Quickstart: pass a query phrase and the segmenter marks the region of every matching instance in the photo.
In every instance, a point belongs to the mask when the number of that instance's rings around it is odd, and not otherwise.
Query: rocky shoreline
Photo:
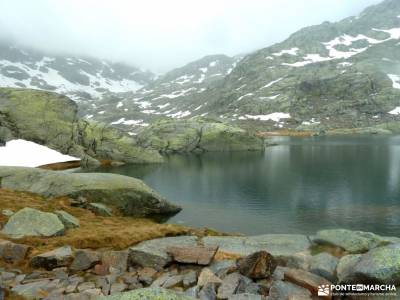
[[[312,299],[317,296],[318,285],[359,283],[400,285],[400,238],[379,236],[371,233],[338,229],[320,231],[313,236],[282,234],[271,234],[256,236],[179,236],[148,240],[123,250],[118,251],[107,249],[74,249],[68,245],[43,253],[34,254],[26,263],[30,268],[24,270],[13,267],[26,260],[28,252],[35,253],[35,249],[14,241],[1,240],[0,245],[0,257],[3,266],[0,274],[1,286],[8,293],[21,296],[27,299],[230,299]]]

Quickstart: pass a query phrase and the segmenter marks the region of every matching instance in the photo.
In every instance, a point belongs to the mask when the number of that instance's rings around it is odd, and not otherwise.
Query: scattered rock
[[[95,288],[95,284],[92,282],[83,282],[78,285],[77,290],[80,292],[84,292],[82,291],[93,289]]]
[[[216,300],[217,298],[216,287],[216,283],[209,282],[202,288],[198,294],[200,300]]]
[[[176,276],[172,276],[167,279],[162,286],[164,288],[168,289],[172,288],[176,286],[182,285],[183,281],[183,276],[181,275],[174,275]]]
[[[80,249],[75,251],[75,256],[73,261],[70,267],[71,270],[75,272],[78,271],[82,271],[87,270],[93,267],[98,263],[101,261],[101,256],[98,252],[86,249]]]
[[[254,279],[261,279],[269,277],[273,273],[277,266],[277,262],[275,260],[272,255],[265,251],[260,251],[252,254],[238,261],[238,268],[240,273],[245,276]]]
[[[217,295],[219,299],[227,299],[233,295],[234,294],[235,294],[238,288],[242,282],[246,284],[252,281],[238,273],[233,273],[228,275],[223,279],[223,280],[219,288],[218,287],[218,291]]]
[[[100,276],[104,276],[109,274],[109,266],[104,264],[97,264],[95,265],[93,270],[95,274]]]
[[[14,213],[13,211],[8,209],[4,209],[3,211],[2,209],[2,214],[5,216],[9,217],[13,215]]]
[[[111,286],[110,290],[110,294],[112,295],[116,293],[120,293],[126,290],[128,286],[126,284],[122,283],[113,283]]]
[[[37,281],[25,284],[19,284],[12,288],[11,291],[18,295],[23,297],[27,299],[39,299],[44,296],[43,295],[45,291],[46,287],[50,282],[50,280],[39,280],[41,281]]]
[[[306,271],[298,269],[287,269],[284,273],[284,279],[304,288],[308,289],[314,296],[317,296],[318,292],[318,287],[321,285],[329,285],[333,284],[324,278]]]
[[[185,287],[189,287],[195,284],[196,284],[197,280],[197,275],[195,271],[190,271],[183,275],[183,286]]]
[[[198,278],[198,280],[197,285],[201,287],[202,287],[209,283],[218,284],[222,283],[222,280],[215,275],[211,270],[207,268],[203,268]]]
[[[172,291],[164,289],[156,288],[145,288],[143,289],[139,289],[132,291],[121,293],[115,295],[100,297],[97,299],[102,300],[153,300],[157,299],[164,300],[168,299],[169,300],[187,300],[194,299],[183,295],[180,295]]]
[[[362,255],[360,254],[354,254],[352,255],[347,255],[342,257],[339,261],[336,272],[337,272],[338,282],[341,283],[353,282],[356,278],[353,278],[354,274],[353,270],[356,265],[361,259]]]
[[[155,276],[157,273],[158,272],[154,269],[149,267],[146,267],[138,271],[138,280],[143,283],[147,285],[149,285],[153,283]],[[167,280],[169,277],[168,275]],[[165,282],[164,280],[163,284]]]
[[[34,168],[16,167],[0,167],[0,178],[2,183],[2,187],[14,190],[35,193],[47,198],[62,196],[67,196],[74,199],[80,197],[84,197],[90,202],[98,202],[115,207],[123,214],[129,216],[144,216],[158,214],[173,214],[178,212],[182,209],[168,202],[140,180],[131,177],[114,174],[96,173],[73,173],[52,171]]]
[[[56,215],[52,213],[43,212],[28,207],[20,210],[11,216],[1,232],[14,238],[20,238],[26,236],[40,236],[49,237],[63,235],[65,231],[65,228],[63,224]]]
[[[338,264],[339,260],[339,259],[327,253],[323,252],[319,254],[312,257],[309,270],[310,272],[323,277],[330,281],[334,283],[337,281],[336,274],[336,268]]]
[[[78,228],[80,225],[80,224],[79,220],[70,214],[62,210],[56,210],[54,213],[59,217],[60,221],[64,224],[65,228],[70,229],[74,228]]]
[[[318,231],[315,237],[313,237],[313,242],[320,244],[327,244],[340,247],[346,251],[351,254],[364,253],[371,249],[384,245],[388,244],[392,242],[394,238],[388,238],[380,236],[370,232],[354,231],[343,229],[333,229],[329,230],[324,230]]]
[[[296,285],[290,282],[282,281],[278,281],[274,282],[270,289],[269,293],[268,300],[282,300],[282,299],[311,300],[311,292],[308,290],[302,287]]]
[[[245,293],[241,294],[236,294],[229,297],[229,300],[262,300],[262,296],[260,295],[254,294]]]
[[[26,245],[21,244],[17,244],[9,241],[4,240],[0,240],[0,258],[6,262],[11,264],[14,263],[18,264],[24,260],[27,254],[31,247]]]
[[[201,247],[203,246],[185,247],[173,246],[167,248],[167,252],[172,256],[174,260],[180,263],[194,264],[203,265],[209,265],[213,259],[218,249],[217,247]]]
[[[124,272],[127,270],[128,264],[128,251],[104,251],[101,259],[103,264],[108,266],[110,271],[113,269],[120,272]]]
[[[65,246],[33,257],[30,263],[31,267],[36,268],[43,268],[47,270],[51,270],[60,267],[69,266],[73,260],[73,255],[71,247]]]
[[[100,203],[92,202],[94,203],[89,203],[86,207],[96,215],[106,217],[111,217],[112,215],[112,210],[104,204]]]
[[[174,246],[185,246],[192,247],[197,246],[197,237],[191,236],[180,236],[176,237],[172,237],[156,239],[151,240],[142,242],[135,246],[129,249],[129,262],[132,267],[136,265],[144,267],[152,267],[157,269],[161,269],[172,261],[171,256],[167,252],[167,248]]]

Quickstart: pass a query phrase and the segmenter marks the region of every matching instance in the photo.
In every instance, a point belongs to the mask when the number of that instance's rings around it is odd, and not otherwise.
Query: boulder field
[[[0,167],[0,187],[11,190],[34,193],[47,198],[66,196],[70,198],[84,201],[89,203],[94,202],[99,202],[116,209],[123,215],[130,216],[142,216],[178,213],[181,209],[177,206],[170,203],[150,188],[140,180],[130,177],[112,174],[92,173],[88,174],[51,171],[33,168],[15,167]]]
[[[342,247],[333,246],[332,238],[341,234],[344,230],[335,229],[317,233],[318,239],[313,236],[286,234],[272,234],[256,236],[212,236],[200,237],[191,235],[161,238],[145,241],[125,249],[117,251],[108,249],[75,249],[67,245],[40,253],[29,247],[16,241],[0,241],[0,259],[5,262],[7,267],[0,270],[0,282],[3,288],[27,299],[61,299],[72,300],[76,299],[133,300],[154,299],[163,300],[208,299],[253,300],[310,299],[317,299],[319,285],[364,283],[400,286],[400,243],[395,239],[358,231],[345,231],[357,240],[353,244],[368,245],[367,247],[352,248],[352,255]],[[24,262],[32,268],[27,272],[17,269],[18,263]],[[375,244],[376,237],[387,242]],[[234,247],[227,248],[228,241],[234,243]],[[331,294],[322,299],[334,299]]]

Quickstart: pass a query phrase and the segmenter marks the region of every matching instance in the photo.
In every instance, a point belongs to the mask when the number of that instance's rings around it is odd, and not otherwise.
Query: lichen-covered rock
[[[65,231],[65,227],[64,225],[55,214],[51,213],[44,212],[28,207],[20,210],[10,217],[8,221],[4,227],[2,233],[14,238],[20,238],[26,236],[38,236],[49,237],[63,235]]]
[[[97,298],[100,300],[190,300],[195,298],[189,298],[188,296],[180,295],[172,291],[164,289],[156,288],[146,288],[142,289],[138,289],[133,291],[121,293],[114,295],[102,297]]]
[[[338,277],[340,273],[340,280],[347,283],[392,284],[396,286],[400,284],[400,244],[393,244],[387,246],[376,248],[371,250],[365,254],[355,257],[350,262],[352,263],[346,263],[346,268],[343,268],[343,263],[341,259],[338,269]],[[346,269],[346,276],[343,276],[343,269]]]
[[[157,122],[142,131],[138,137],[140,144],[146,147],[151,147],[157,149],[162,152],[182,153],[187,152],[220,151],[242,151],[261,150],[265,147],[263,140],[244,130],[234,126],[224,123],[219,123],[214,121],[199,119],[193,120],[165,120]]]
[[[339,259],[327,253],[323,252],[321,253],[316,255],[311,258],[310,267],[309,265],[310,272],[318,275],[323,277],[332,282],[335,283],[337,279],[335,274],[337,265],[338,265]]]
[[[313,242],[321,244],[327,244],[340,247],[347,251],[349,253],[355,254],[356,253],[363,253],[373,248],[391,243],[396,240],[396,238],[386,237],[382,237],[371,232],[353,231],[345,229],[330,229],[328,230],[324,230],[318,231],[315,237],[313,237]]]
[[[238,261],[238,268],[240,273],[245,276],[254,279],[261,279],[266,278],[272,275],[275,270],[277,266],[277,262],[275,260],[272,255],[265,251],[258,251]]]
[[[101,261],[101,256],[98,252],[87,249],[80,249],[75,251],[74,259],[70,267],[71,271],[83,271],[91,268]]]
[[[156,151],[138,146],[137,141],[120,131],[105,124],[84,120],[79,120],[77,116],[78,109],[76,103],[66,97],[54,93],[35,90],[6,88],[0,88],[0,128],[5,128],[2,135],[6,141],[15,138],[20,138],[42,144],[66,154],[80,157],[84,163],[94,163],[99,160],[107,160],[131,163],[148,163],[161,162],[162,158]]]
[[[73,198],[85,197],[89,202],[101,202],[116,208],[124,215],[135,216],[143,216],[155,214],[171,214],[180,211],[180,207],[171,204],[151,189],[144,183],[140,180],[130,177],[112,174],[92,173],[88,174],[80,173],[69,173],[43,170],[34,168],[14,167],[0,167],[0,176],[2,187],[14,190],[34,193],[46,197],[50,197],[67,196]],[[16,218],[14,214],[10,219]]]
[[[94,214],[99,216],[108,217],[112,216],[112,210],[104,204],[100,203],[92,202],[94,203],[90,203],[87,205],[87,209],[88,209],[94,213]]]
[[[18,263],[22,262],[25,258],[28,252],[31,248],[30,246],[22,244],[17,244],[10,241],[4,240],[0,240],[0,259],[1,259],[7,263]]]

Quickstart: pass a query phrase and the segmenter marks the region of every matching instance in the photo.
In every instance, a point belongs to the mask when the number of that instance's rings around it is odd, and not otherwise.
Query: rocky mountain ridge
[[[138,68],[122,63],[116,63],[104,60],[88,57],[79,57],[59,54],[54,55],[31,49],[14,45],[12,42],[4,40],[0,42],[0,87],[7,87],[31,88],[56,92],[67,95],[77,101],[84,100],[97,99],[108,93],[117,93],[137,90],[150,82],[154,79],[155,75],[148,71],[144,71]]]

